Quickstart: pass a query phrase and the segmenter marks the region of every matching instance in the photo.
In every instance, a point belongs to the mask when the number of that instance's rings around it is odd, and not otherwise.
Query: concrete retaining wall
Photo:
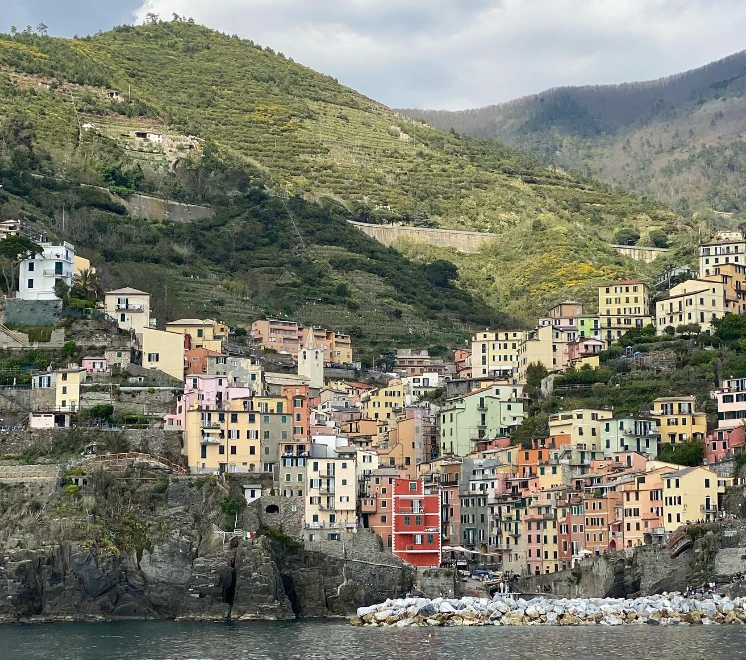
[[[153,220],[170,220],[175,222],[188,223],[214,216],[214,209],[204,206],[187,204],[140,194],[130,194],[122,200],[130,216]]]
[[[495,234],[453,230],[423,228],[393,225],[377,225],[348,221],[367,235],[388,246],[392,245],[398,240],[404,238],[420,243],[441,247],[453,248],[460,252],[469,253],[479,252],[485,244],[494,241],[499,237]]]

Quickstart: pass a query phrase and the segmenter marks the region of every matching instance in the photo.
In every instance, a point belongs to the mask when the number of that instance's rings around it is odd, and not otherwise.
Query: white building
[[[25,300],[56,300],[55,287],[57,281],[62,280],[71,288],[73,281],[75,251],[73,245],[67,242],[58,245],[47,243],[40,243],[43,253],[33,255],[20,263],[19,274],[19,285],[18,298]]]

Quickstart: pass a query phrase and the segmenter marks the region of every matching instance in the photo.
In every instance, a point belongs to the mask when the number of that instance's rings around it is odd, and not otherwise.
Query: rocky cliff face
[[[350,615],[360,606],[403,595],[411,586],[413,575],[400,565],[382,566],[307,551],[282,535],[251,540],[235,539],[226,543],[213,527],[210,516],[223,493],[212,483],[199,488],[182,481],[170,483],[162,504],[150,506],[149,514],[135,525],[132,512],[122,516],[126,524],[140,533],[124,539],[111,517],[102,525],[98,516],[89,515],[85,523],[75,520],[57,529],[41,514],[32,526],[28,514],[10,522],[0,534],[0,622],[116,619],[121,618],[168,618],[184,620],[266,620]],[[120,548],[103,541],[100,526],[109,527]],[[58,511],[69,504],[63,499],[57,503]],[[115,511],[127,504],[117,498]]]

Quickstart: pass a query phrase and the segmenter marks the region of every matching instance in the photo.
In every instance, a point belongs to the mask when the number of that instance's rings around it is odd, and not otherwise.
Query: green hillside
[[[528,324],[545,304],[615,275],[652,277],[653,271],[619,256],[607,246],[620,226],[635,226],[646,242],[652,229],[663,229],[687,259],[691,257],[692,226],[662,206],[544,165],[497,142],[441,132],[405,117],[268,49],[184,21],[122,27],[91,37],[69,40],[28,34],[0,35],[0,119],[4,127],[4,187],[10,194],[0,212],[37,221],[41,228],[69,239],[103,260],[111,281],[154,289],[164,318],[187,311],[213,314],[244,323],[263,313],[278,313],[360,334],[359,342],[455,342],[473,326],[507,322],[508,314]],[[403,248],[413,261],[362,236],[345,219],[498,232],[502,238],[494,248],[472,258],[446,251]],[[79,200],[79,183],[105,186],[117,194],[139,191],[186,202],[211,204],[217,211],[214,219],[183,225],[137,221],[101,201]],[[142,137],[150,132],[164,136],[158,144]],[[68,210],[64,228],[58,220],[63,206]]]
[[[541,157],[545,162],[580,171],[659,199],[686,212],[708,208],[719,211],[741,213],[746,211],[745,175],[746,163],[746,55],[746,50],[698,69],[660,80],[619,85],[558,88],[503,104],[458,112],[406,110],[402,112],[445,130],[452,129],[479,137],[496,139]]]

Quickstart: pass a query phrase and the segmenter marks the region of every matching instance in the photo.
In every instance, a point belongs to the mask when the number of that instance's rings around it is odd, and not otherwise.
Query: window
[[[409,490],[412,491],[416,491],[417,489],[417,483],[415,482],[409,482]]]
[[[34,285],[34,280],[32,279],[28,279],[27,282],[27,288],[29,289],[33,289]]]
[[[384,514],[382,514],[380,518],[382,524],[387,522],[387,516]]]
[[[35,264],[32,262],[31,261],[28,265],[28,272],[34,272],[35,268]]]
[[[126,322],[126,313],[121,313],[120,316],[120,322]]]
[[[159,362],[159,353],[149,353],[147,357],[149,363],[150,362]]]
[[[204,335],[204,330],[201,328],[200,327],[197,331],[197,336],[198,338],[202,338]]]
[[[237,451],[237,447],[235,445],[231,445],[230,450],[231,455],[236,455]]]

